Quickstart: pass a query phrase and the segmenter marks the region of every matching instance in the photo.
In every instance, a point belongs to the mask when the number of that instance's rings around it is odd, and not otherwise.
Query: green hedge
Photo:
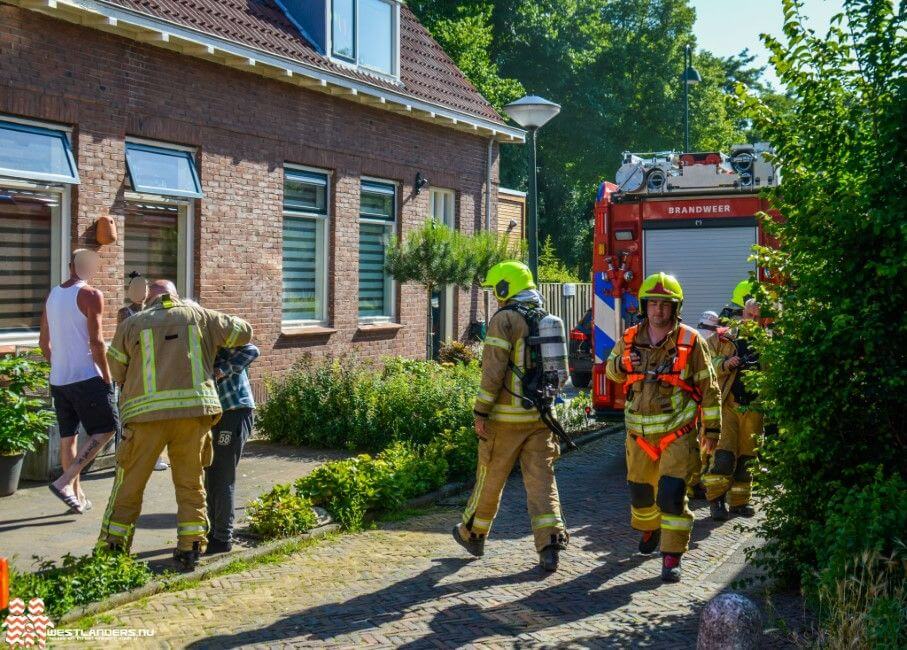
[[[259,410],[257,425],[270,440],[289,444],[378,452],[397,440],[426,445],[444,431],[472,425],[472,405],[481,377],[478,363],[438,365],[434,362],[393,358],[385,359],[383,369],[347,356],[319,361],[306,357],[296,364],[284,379],[268,383],[269,399]]]
[[[99,549],[90,555],[79,556],[65,555],[59,565],[49,561],[40,562],[37,572],[27,573],[11,570],[10,581],[10,598],[21,598],[27,602],[32,598],[39,597],[43,599],[47,615],[55,621],[74,608],[101,600],[109,596],[141,587],[151,580],[152,573],[146,564],[133,556]],[[6,612],[0,611],[0,618]]]

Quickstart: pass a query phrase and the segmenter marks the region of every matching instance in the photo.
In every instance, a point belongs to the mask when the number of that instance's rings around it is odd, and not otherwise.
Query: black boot
[[[205,555],[211,555],[230,552],[232,549],[232,543],[222,541],[216,538],[209,538]]]
[[[176,549],[174,552],[174,559],[181,564],[184,571],[193,571],[198,565],[201,553],[201,543],[198,541],[194,541],[191,550],[184,550]]]
[[[729,513],[735,516],[740,516],[746,518],[750,518],[755,515],[755,511],[753,507],[748,504],[744,504],[746,505],[734,506],[729,509]]]
[[[551,544],[543,548],[539,553],[539,563],[542,569],[549,572],[556,571],[559,565],[559,553],[561,549],[559,545],[555,544]]]
[[[677,553],[663,553],[663,563],[661,577],[663,582],[672,583],[678,583],[681,579],[681,573],[680,562],[681,554]]]
[[[455,525],[452,531],[452,535],[456,542],[468,552],[475,557],[482,557],[484,554],[484,549],[485,537],[470,533],[470,537],[469,540],[464,540],[460,534],[459,529],[459,525]]]
[[[728,520],[729,516],[724,497],[723,496],[713,501],[710,501],[710,514],[713,521],[724,521]]]
[[[641,554],[647,555],[653,553],[658,548],[660,540],[660,528],[653,531],[647,531],[643,533],[639,543],[638,549]]]

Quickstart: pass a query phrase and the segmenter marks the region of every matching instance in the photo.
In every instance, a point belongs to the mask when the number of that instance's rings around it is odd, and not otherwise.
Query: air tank
[[[567,359],[568,355],[564,325],[561,319],[555,315],[549,313],[538,322],[543,372],[552,378],[556,373],[559,389],[565,385],[569,375]]]

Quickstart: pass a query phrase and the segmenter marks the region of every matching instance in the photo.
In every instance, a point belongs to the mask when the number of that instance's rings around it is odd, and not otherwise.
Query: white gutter
[[[476,135],[489,136],[501,142],[524,143],[526,131],[413,97],[404,93],[376,87],[296,60],[270,53],[201,31],[100,0],[0,0],[2,2],[89,27],[231,67],[344,98],[352,101]]]

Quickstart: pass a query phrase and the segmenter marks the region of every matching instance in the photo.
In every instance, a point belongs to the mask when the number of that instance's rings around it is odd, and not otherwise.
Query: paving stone
[[[638,535],[628,527],[629,508],[625,477],[623,437],[611,435],[563,457],[557,465],[558,482],[572,542],[557,573],[547,574],[537,567],[521,480],[515,475],[506,486],[502,505],[483,559],[468,558],[449,536],[450,527],[458,518],[460,509],[453,507],[323,543],[290,556],[284,561],[207,582],[180,593],[166,593],[112,610],[103,627],[149,627],[157,631],[152,646],[199,648],[256,647],[404,648],[584,648],[641,646],[659,648],[695,647],[699,614],[703,606],[747,569],[742,559],[745,548],[759,542],[754,533],[757,520],[733,520],[718,525],[709,520],[705,502],[693,502],[696,519],[691,550],[684,558],[684,582],[670,585],[661,583],[659,556],[644,557],[635,553]],[[766,638],[765,647],[784,647],[785,637]]]

